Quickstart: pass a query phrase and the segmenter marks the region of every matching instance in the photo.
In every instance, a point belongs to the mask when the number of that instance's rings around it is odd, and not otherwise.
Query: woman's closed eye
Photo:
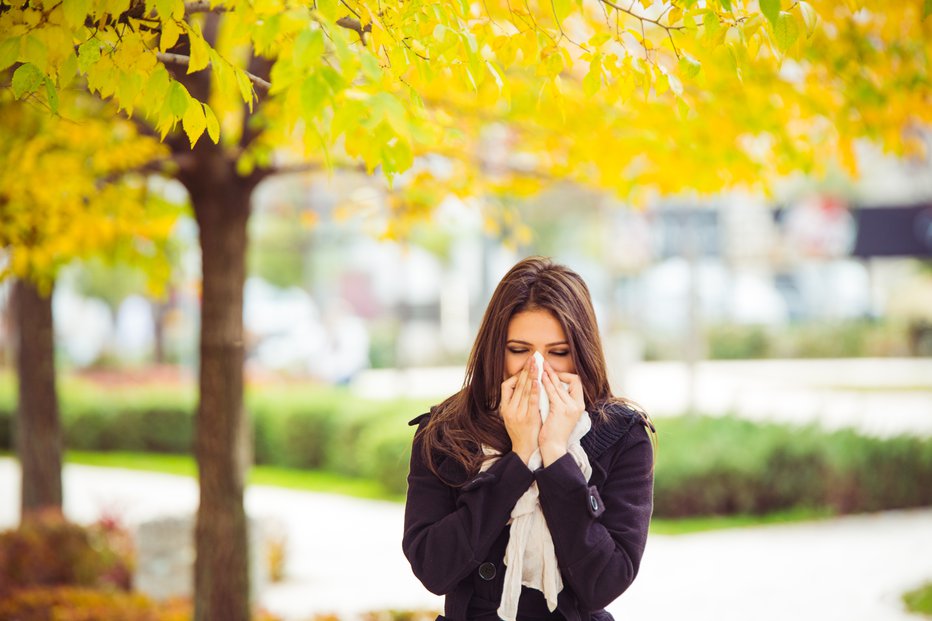
[[[549,355],[559,356],[560,357],[564,357],[568,355],[570,351],[566,350],[553,350],[549,352]]]
[[[509,347],[508,350],[510,353],[517,354],[527,353],[529,349],[523,348],[521,348]]]

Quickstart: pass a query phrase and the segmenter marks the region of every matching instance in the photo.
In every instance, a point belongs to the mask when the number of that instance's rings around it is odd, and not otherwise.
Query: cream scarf
[[[538,487],[535,481],[531,486],[517,501],[510,518],[510,536],[505,553],[504,560],[506,566],[503,595],[497,614],[505,621],[515,621],[522,585],[539,590],[544,594],[550,612],[556,609],[558,595],[563,587],[551,535],[540,506]],[[568,451],[573,457],[588,482],[592,470],[587,456],[579,442],[591,427],[591,421],[587,412],[583,412],[569,438]],[[538,382],[541,388],[539,405],[542,419],[546,420],[549,413],[549,400],[540,381],[543,370],[543,357],[535,351],[538,371]],[[531,455],[528,467],[533,471],[541,467],[542,461],[539,449]],[[483,446],[486,455],[499,455],[493,449]],[[481,470],[486,470],[496,459],[491,459],[484,462]]]

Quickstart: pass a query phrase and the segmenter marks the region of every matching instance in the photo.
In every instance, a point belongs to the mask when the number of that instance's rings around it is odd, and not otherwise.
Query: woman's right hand
[[[527,465],[531,456],[538,447],[538,439],[542,423],[539,408],[539,395],[540,387],[536,378],[536,362],[531,355],[520,372],[504,381],[501,387],[500,414],[512,443],[512,448]]]

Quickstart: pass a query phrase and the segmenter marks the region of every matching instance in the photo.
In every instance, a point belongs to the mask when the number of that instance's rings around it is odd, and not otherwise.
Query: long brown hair
[[[594,421],[607,416],[605,406],[612,402],[628,402],[612,396],[601,341],[588,287],[579,275],[568,268],[543,257],[529,257],[514,265],[496,287],[485,313],[467,363],[463,388],[434,408],[421,434],[423,455],[432,472],[443,479],[436,468],[442,455],[451,458],[460,464],[471,477],[477,472],[485,458],[480,446],[486,445],[502,453],[511,450],[511,443],[498,411],[505,371],[504,363],[508,324],[516,313],[531,310],[548,310],[559,321],[566,335],[571,355],[582,384],[586,406]]]

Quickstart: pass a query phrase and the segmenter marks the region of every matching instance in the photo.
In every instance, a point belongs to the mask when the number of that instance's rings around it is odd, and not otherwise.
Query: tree
[[[51,294],[58,269],[77,258],[99,256],[146,265],[153,274],[161,267],[156,246],[167,237],[177,211],[148,194],[143,178],[129,173],[165,156],[166,149],[156,140],[139,136],[130,122],[97,119],[92,111],[103,106],[89,97],[67,94],[65,105],[75,114],[72,122],[50,116],[33,106],[13,101],[7,92],[0,95],[0,246],[5,250],[5,264],[0,276],[17,278],[11,299],[17,332],[16,360],[19,384],[16,449],[22,466],[22,516],[47,508],[62,508],[61,438],[55,382]]]
[[[595,0],[524,2],[321,0],[308,4],[284,0],[100,0],[29,1],[16,5],[0,0],[0,70],[11,68],[13,94],[42,101],[54,112],[56,93],[79,77],[91,92],[115,102],[129,116],[151,124],[172,149],[179,179],[188,189],[201,232],[203,279],[200,387],[196,439],[201,487],[197,534],[196,618],[247,619],[246,521],[243,510],[242,293],[249,197],[262,178],[296,163],[336,167],[358,161],[389,179],[413,166],[417,172],[399,180],[391,206],[390,233],[403,234],[411,221],[427,216],[439,193],[528,192],[550,179],[568,178],[614,190],[636,203],[650,191],[707,193],[737,183],[766,188],[775,176],[795,170],[818,172],[830,159],[853,166],[851,141],[860,135],[880,136],[888,147],[904,153],[920,144],[900,131],[909,123],[928,123],[929,3],[803,2],[719,0],[666,2]],[[428,152],[444,158],[449,174],[415,160]],[[896,104],[878,96],[897,86]]]

